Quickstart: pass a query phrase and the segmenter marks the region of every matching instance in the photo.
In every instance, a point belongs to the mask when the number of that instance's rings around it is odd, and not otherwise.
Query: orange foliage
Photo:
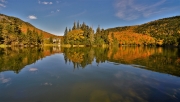
[[[72,52],[72,53],[68,55],[68,57],[72,62],[81,63],[84,59],[83,60],[84,53],[74,52]]]
[[[149,56],[154,54],[156,52],[155,49],[152,49],[140,47],[123,47],[121,46],[116,53],[112,56],[113,53],[113,49],[110,49],[108,53],[108,58],[111,58],[111,56],[114,58],[112,59],[119,60],[124,60],[125,62],[129,62],[129,63],[134,60],[137,59],[141,58],[139,59],[141,59],[149,57]]]
[[[115,38],[117,38],[117,39],[119,42],[119,44],[124,45],[142,45],[155,44],[155,39],[152,37],[148,35],[141,34],[133,32],[134,27],[130,27],[130,28],[124,31],[117,32],[110,32],[109,37],[108,35],[109,39],[112,39],[111,34],[113,33]]]

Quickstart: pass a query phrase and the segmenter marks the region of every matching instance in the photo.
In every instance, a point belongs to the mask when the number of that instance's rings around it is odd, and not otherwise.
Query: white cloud
[[[32,72],[39,70],[36,68],[30,68],[29,71]]]
[[[57,12],[60,12],[59,8],[58,10],[57,8]]]
[[[53,3],[54,2],[49,2],[45,1],[41,2],[42,1],[38,0],[39,5],[40,4],[49,5],[47,4],[52,5]]]
[[[153,15],[153,14],[161,12],[162,8],[158,7],[162,5],[167,1],[165,0],[159,0],[155,2],[148,2],[144,1],[138,2],[140,0],[116,0],[115,4],[114,5],[115,9],[117,10],[116,15],[118,17],[125,20],[133,20],[138,18],[142,16],[145,17],[147,17]]]
[[[49,4],[49,2],[42,2],[42,4],[46,4],[45,5]]]
[[[37,19],[37,17],[33,15],[29,15],[28,18],[31,19]]]

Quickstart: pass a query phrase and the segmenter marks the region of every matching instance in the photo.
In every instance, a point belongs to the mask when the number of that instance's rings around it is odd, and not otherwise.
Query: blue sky
[[[30,23],[36,27],[56,35],[63,35],[65,27],[72,27],[74,21],[79,21],[80,23],[84,22],[95,29],[99,26],[102,28],[106,29],[107,28],[111,28],[121,26],[125,26],[142,24],[150,21],[162,18],[180,15],[180,0],[0,0],[0,13],[8,15],[17,17],[25,21]]]

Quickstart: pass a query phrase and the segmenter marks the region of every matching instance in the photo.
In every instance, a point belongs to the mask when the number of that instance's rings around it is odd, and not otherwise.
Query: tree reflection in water
[[[175,48],[171,48],[151,47],[124,47],[122,46],[118,48],[117,47],[109,48],[111,47],[106,48],[96,47],[79,47],[63,48],[64,57],[65,63],[70,62],[72,62],[74,66],[75,70],[77,68],[85,68],[87,64],[88,65],[95,61],[97,64],[106,62],[106,61],[115,63],[115,64],[119,63],[120,64],[129,64],[137,67],[146,69],[158,72],[163,73],[171,74],[176,76],[180,76],[180,56],[178,56],[180,52],[179,49]]]
[[[107,61],[109,62],[113,62],[115,64],[129,64],[137,67],[154,71],[162,73],[165,73],[177,76],[180,76],[180,53],[179,49],[175,48],[171,48],[151,47],[129,47],[125,46],[117,47],[77,47],[63,48],[56,46],[53,47],[51,46],[47,47],[38,47],[26,48],[14,47],[0,48],[0,72],[5,71],[11,70],[15,72],[15,73],[19,73],[22,68],[27,65],[34,63],[38,60],[44,58],[45,56],[49,56],[55,53],[63,53],[64,57],[65,63],[71,63],[72,61],[74,69],[79,68],[84,68],[88,65],[92,64],[93,60],[96,64],[103,63]]]

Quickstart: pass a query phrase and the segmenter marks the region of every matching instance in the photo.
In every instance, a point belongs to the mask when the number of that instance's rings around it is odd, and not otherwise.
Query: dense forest
[[[134,29],[135,32],[144,34],[149,35],[152,37],[154,37],[160,45],[171,45],[178,46],[178,45],[180,42],[180,16],[176,16],[174,17],[166,18],[154,21],[141,25],[137,26],[138,27]]]
[[[64,33],[64,44],[77,45],[83,45],[90,46],[95,45],[100,46],[108,44],[112,44],[113,45],[118,44],[117,39],[114,37],[108,38],[109,32],[103,29],[102,30],[99,26],[96,30],[96,33],[93,29],[93,28],[85,24],[84,21],[81,25],[79,22],[74,22],[74,24],[71,30],[71,28],[68,29],[67,26]]]
[[[171,45],[172,46],[176,46],[180,45],[180,16],[177,16],[173,17],[165,18],[149,22],[141,25],[129,26],[122,27],[110,28],[106,30],[110,32],[115,32],[117,38],[120,37],[120,43],[123,35],[123,34],[127,36],[128,36],[128,33],[131,37],[131,35],[142,36],[150,37],[151,41],[150,42],[156,45],[163,46],[167,46]],[[124,41],[130,42],[131,40],[131,39],[128,39]],[[136,39],[133,39],[132,40],[135,40],[138,38],[133,37]]]
[[[179,46],[180,44],[180,16],[174,16],[176,17],[171,17],[157,20],[140,25],[130,26],[118,27],[106,29],[101,29],[99,26],[94,32],[93,28],[87,25],[83,22],[83,24],[80,24],[78,20],[77,24],[75,21],[73,27],[68,29],[67,26],[64,33],[64,44],[77,45],[114,45],[112,46],[121,45],[148,45],[155,46],[153,45],[164,46]]]
[[[59,38],[59,37],[54,35],[41,30],[35,27],[29,23],[21,20],[19,18],[8,16],[1,14],[0,15],[0,44],[11,45],[41,45],[45,43],[50,43],[54,42],[51,40],[54,38]]]

